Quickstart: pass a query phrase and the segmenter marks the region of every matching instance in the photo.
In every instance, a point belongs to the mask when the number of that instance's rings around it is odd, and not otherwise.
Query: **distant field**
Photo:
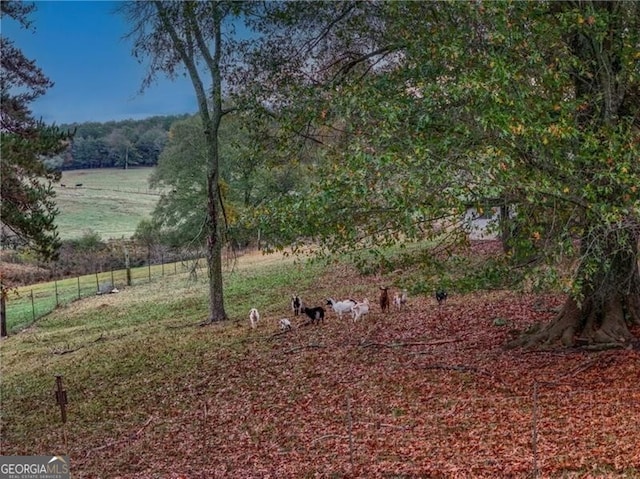
[[[148,219],[159,198],[159,191],[149,189],[148,179],[154,169],[153,167],[126,169],[97,169],[64,171],[60,184],[56,186],[56,202],[60,212],[56,221],[61,239],[80,238],[88,229],[98,233],[103,239],[129,237],[134,233],[137,225],[143,219]]]

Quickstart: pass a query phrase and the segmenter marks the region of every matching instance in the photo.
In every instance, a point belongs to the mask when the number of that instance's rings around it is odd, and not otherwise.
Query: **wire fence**
[[[429,405],[426,414],[423,407],[419,416],[397,407],[390,416],[388,403],[376,409],[362,403],[355,391],[345,395],[341,414],[336,414],[326,428],[312,432],[289,417],[281,420],[288,433],[280,438],[265,438],[265,443],[245,442],[234,451],[232,446],[225,445],[225,458],[215,454],[208,456],[209,464],[224,464],[221,476],[229,473],[230,457],[255,456],[282,458],[282,463],[298,462],[301,466],[300,477],[312,474],[304,464],[323,464],[326,477],[339,477],[355,471],[362,477],[404,478],[425,477],[508,477],[537,479],[551,477],[636,477],[640,470],[640,389],[635,385],[625,388],[604,388],[583,387],[578,384],[534,383],[529,391],[516,395],[489,394],[467,397],[429,396],[422,399]],[[78,444],[73,454],[92,458],[100,464],[124,450],[144,450],[149,443],[162,443],[172,434],[185,433],[172,428],[192,428],[192,436],[205,443],[218,441],[231,425],[218,414],[216,399],[199,397],[196,402],[201,413],[188,426],[164,414],[153,414],[141,423],[135,435],[127,434],[87,452]],[[256,467],[270,468],[275,478],[280,472],[275,465],[257,461]],[[273,426],[276,430],[280,424],[275,416]],[[240,458],[237,467],[244,467]]]
[[[25,287],[15,288],[8,291],[6,297],[6,317],[8,332],[12,333],[30,326],[40,318],[50,313],[55,309],[86,297],[116,292],[125,287],[133,286],[158,280],[173,275],[188,274],[196,277],[201,269],[207,269],[206,261],[199,257],[185,257],[183,260],[167,263],[163,261],[158,264],[149,263],[145,265],[127,269],[101,271],[72,278],[67,278]]]

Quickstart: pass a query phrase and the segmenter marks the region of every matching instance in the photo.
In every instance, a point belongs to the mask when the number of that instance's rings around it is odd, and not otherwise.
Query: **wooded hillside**
[[[170,127],[177,120],[186,118],[186,115],[157,116],[140,120],[134,120],[112,121],[104,123],[91,122],[62,125],[60,129],[75,131],[74,138],[70,149],[60,155],[48,160],[48,164],[60,170],[98,168],[140,166],[151,166],[157,164],[158,158],[167,141]]]

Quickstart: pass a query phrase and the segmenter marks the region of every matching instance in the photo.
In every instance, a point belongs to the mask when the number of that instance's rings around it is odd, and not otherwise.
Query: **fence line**
[[[596,477],[605,470],[612,477],[612,469],[637,469],[637,445],[613,454],[588,455],[592,452],[611,445],[614,441],[622,444],[635,441],[640,427],[640,388],[596,389],[574,385],[571,399],[566,396],[567,392],[554,385],[534,382],[528,394],[514,396],[480,395],[455,401],[471,405],[463,414],[450,404],[451,398],[443,397],[433,398],[440,404],[426,414],[422,411],[419,418],[407,411],[389,415],[388,404],[377,411],[360,403],[358,395],[346,390],[341,415],[336,416],[332,431],[318,430],[313,433],[292,431],[291,435],[299,446],[291,460],[330,464],[332,459],[341,456],[344,464],[366,470],[369,466],[376,471],[376,477],[427,477],[433,476],[470,477],[524,477],[537,479],[590,469]],[[133,440],[129,436],[98,448],[116,448],[132,447],[132,441],[144,440],[147,425],[153,421],[156,430],[175,428],[175,418],[154,414],[142,426]],[[214,436],[219,425],[216,415],[206,413],[215,410],[215,397],[201,400],[203,433]],[[261,445],[261,453],[269,446],[277,448],[277,454],[284,460],[290,452],[288,447],[280,449],[276,441]],[[382,456],[377,448],[378,440],[395,446]],[[404,452],[422,448],[422,463]],[[507,410],[495,399],[511,400],[513,407]],[[588,427],[580,427],[581,435],[572,435],[573,429],[585,420]],[[398,470],[399,464],[413,464],[401,474]],[[606,428],[613,419],[616,428]],[[567,423],[558,424],[559,414]],[[584,406],[576,413],[577,404]],[[505,468],[511,469],[505,476]]]
[[[397,457],[402,456],[402,445],[411,450],[413,444],[426,444],[429,451],[437,452],[443,443],[430,445],[430,438],[449,433],[452,442],[444,442],[453,449],[455,443],[472,444],[473,456],[453,452],[439,462],[431,459],[428,464],[438,476],[443,474],[448,466],[453,471],[466,470],[469,477],[490,473],[495,477],[501,477],[505,465],[516,465],[518,477],[546,478],[551,468],[560,470],[570,463],[578,470],[585,467],[583,454],[611,444],[614,439],[621,443],[637,441],[640,428],[640,387],[594,389],[575,384],[567,391],[568,384],[534,382],[528,394],[520,394],[512,396],[483,395],[455,400],[449,397],[431,398],[436,404],[431,412],[420,416],[419,421],[411,414],[401,415],[384,424],[380,416],[368,409],[359,409],[357,399],[347,393],[342,434],[322,435],[318,438],[300,437],[301,442],[312,440],[315,449],[323,441],[326,449],[341,450],[353,465],[355,449],[356,463],[381,461],[368,447],[372,434],[398,444]],[[594,458],[591,467],[609,467],[640,468],[637,458],[637,451],[628,450],[615,456]],[[471,409],[457,410],[456,404],[465,403]],[[504,408],[503,402],[508,402],[514,407],[505,415],[509,408]],[[566,424],[557,424],[559,417],[566,419]],[[588,435],[571,434],[576,429]],[[390,469],[389,477],[395,477]]]
[[[199,258],[189,257],[170,263],[147,264],[130,268],[131,276],[129,280],[126,269],[99,271],[74,278],[67,278],[46,283],[41,283],[30,286],[17,288],[9,291],[6,298],[6,314],[9,333],[14,333],[31,325],[39,319],[60,307],[80,299],[101,294],[111,293],[113,289],[121,289],[127,286],[129,281],[131,286],[147,283],[165,277],[188,273],[196,276],[198,271],[207,268],[206,262]]]

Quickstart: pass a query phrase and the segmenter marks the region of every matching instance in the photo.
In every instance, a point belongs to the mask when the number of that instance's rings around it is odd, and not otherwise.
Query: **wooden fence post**
[[[55,395],[57,403],[60,407],[62,423],[63,437],[65,448],[68,452],[68,441],[66,428],[67,416],[67,406],[68,400],[66,391],[63,387],[63,379],[62,375],[56,375],[56,388]]]
[[[32,309],[32,318],[34,322],[36,318],[35,315],[35,309],[34,298],[33,289],[31,289],[30,292],[31,301]]]
[[[538,463],[537,436],[538,436],[537,426],[538,418],[538,385],[537,381],[534,381],[533,388],[533,396],[532,419],[532,441],[533,463],[532,465],[533,473],[532,477],[535,479],[539,478]]]
[[[8,333],[6,313],[6,299],[7,293],[3,284],[0,281],[0,337],[7,337]]]
[[[131,277],[131,273],[130,262],[129,253],[127,248],[126,245],[124,251],[125,255],[125,259],[126,279],[126,284],[127,286],[131,286],[132,281]]]

